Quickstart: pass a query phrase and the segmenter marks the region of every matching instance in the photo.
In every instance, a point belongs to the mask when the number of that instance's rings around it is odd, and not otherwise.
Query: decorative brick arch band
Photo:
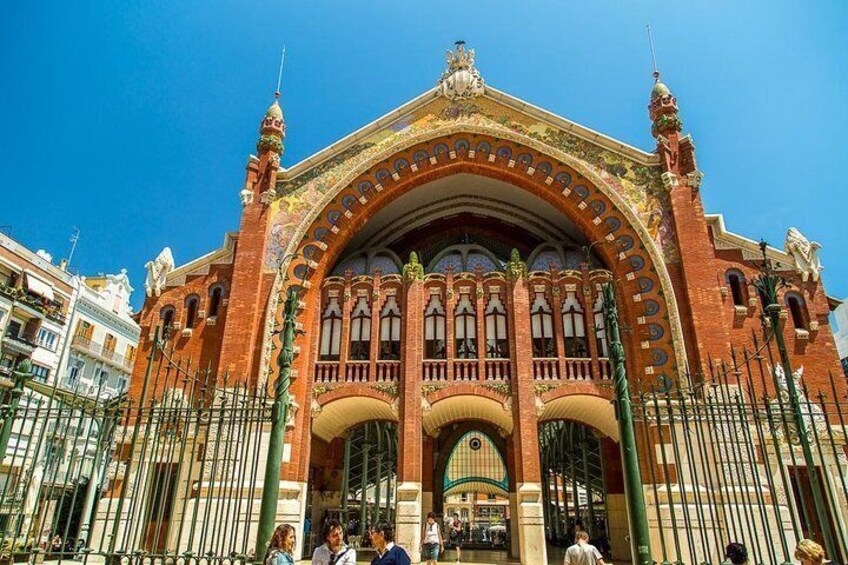
[[[279,321],[283,280],[320,281],[329,271],[353,235],[377,212],[400,195],[437,179],[460,173],[468,173],[502,180],[543,199],[571,220],[590,241],[597,243],[593,249],[614,271],[621,309],[627,322],[633,329],[633,341],[639,345],[631,353],[636,364],[644,373],[631,377],[641,380],[654,380],[660,375],[683,374],[686,361],[681,325],[671,280],[659,250],[635,212],[620,195],[580,161],[560,151],[518,134],[506,135],[503,131],[465,124],[460,127],[439,128],[389,147],[336,183],[312,209],[297,227],[286,249],[286,255],[297,252],[303,256],[288,262],[277,276],[268,305],[262,363],[263,371],[270,370],[271,332]]]

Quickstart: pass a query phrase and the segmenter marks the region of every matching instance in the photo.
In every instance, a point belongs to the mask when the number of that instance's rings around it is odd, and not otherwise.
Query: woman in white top
[[[441,527],[436,521],[436,514],[432,511],[428,513],[426,524],[424,524],[422,535],[422,559],[426,565],[436,565],[440,554],[444,549],[444,545],[441,532]]]

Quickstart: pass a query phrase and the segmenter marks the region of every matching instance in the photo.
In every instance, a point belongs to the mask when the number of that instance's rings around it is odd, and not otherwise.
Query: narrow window
[[[320,360],[325,361],[338,361],[340,353],[342,314],[338,297],[330,297],[322,315],[322,332],[321,337]]]
[[[805,330],[807,329],[806,318],[804,310],[804,301],[802,297],[795,293],[787,293],[785,299],[786,305],[792,318],[793,324],[796,329]]]
[[[553,322],[552,309],[544,292],[536,292],[530,309],[531,319],[531,328],[533,348],[533,356],[537,358],[547,358],[556,357],[556,348],[555,341],[553,337]]]
[[[163,336],[167,336],[173,327],[174,320],[175,316],[175,310],[173,306],[165,306],[160,312],[160,316],[162,332]]]
[[[435,294],[430,296],[430,300],[425,310],[425,358],[430,359],[446,359],[446,342],[445,337],[446,319],[445,310],[441,302],[440,295]]]
[[[455,331],[456,353],[457,358],[464,359],[471,359],[477,357],[476,337],[476,313],[474,305],[470,297],[469,293],[462,293],[455,309]]]
[[[223,294],[223,288],[219,285],[215,285],[210,289],[209,302],[207,317],[210,318],[214,318],[218,316],[219,311]]]
[[[585,328],[584,312],[582,305],[576,295],[576,291],[569,291],[566,294],[562,307],[562,312],[566,358],[585,358],[589,356],[588,351]]]
[[[507,321],[506,310],[498,294],[492,293],[490,297],[485,313],[486,331],[486,343],[487,347],[486,354],[487,358],[505,358],[509,357],[509,350],[507,332]]]
[[[199,302],[197,295],[191,295],[185,300],[186,314],[185,329],[191,329],[196,325]]]
[[[351,319],[350,354],[350,360],[368,360],[370,356],[370,345],[371,317],[370,306],[366,297],[363,296],[358,298],[352,312]]]
[[[726,273],[726,279],[735,306],[746,306],[746,294],[744,275],[739,271],[735,270],[731,270]]]
[[[599,357],[609,357],[608,344],[604,306],[603,296],[599,293],[593,306],[594,329],[598,354]]]
[[[381,312],[380,329],[380,359],[389,360],[400,360],[400,354],[401,313],[395,296],[388,296]]]

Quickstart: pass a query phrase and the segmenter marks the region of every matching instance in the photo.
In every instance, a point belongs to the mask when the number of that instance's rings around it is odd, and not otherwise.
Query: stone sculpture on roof
[[[446,58],[449,67],[443,73],[437,84],[438,93],[450,100],[469,100],[484,93],[484,82],[478,71],[474,66],[475,53],[473,49],[466,51],[464,47],[464,41],[456,41],[456,52],[448,50]]]
[[[174,259],[171,251],[169,247],[165,247],[155,259],[146,263],[147,275],[145,282],[145,289],[147,297],[154,296],[159,297],[162,290],[165,286],[167,276],[175,267]]]
[[[814,282],[819,280],[820,272],[824,269],[817,254],[822,245],[814,241],[810,242],[796,227],[792,227],[788,230],[785,242],[785,252],[792,256],[795,262],[795,269],[801,276],[804,282],[811,278]]]

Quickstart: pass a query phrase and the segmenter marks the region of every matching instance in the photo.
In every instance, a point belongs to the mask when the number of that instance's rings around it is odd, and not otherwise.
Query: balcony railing
[[[62,313],[61,308],[58,304],[47,300],[21,287],[11,286],[0,283],[0,295],[25,306],[45,316],[58,323],[64,325],[66,321],[66,316]]]
[[[86,337],[79,335],[73,337],[72,345],[78,349],[84,352],[127,370],[132,370],[134,362],[134,360],[117,353],[112,349],[103,344],[97,343]]]

